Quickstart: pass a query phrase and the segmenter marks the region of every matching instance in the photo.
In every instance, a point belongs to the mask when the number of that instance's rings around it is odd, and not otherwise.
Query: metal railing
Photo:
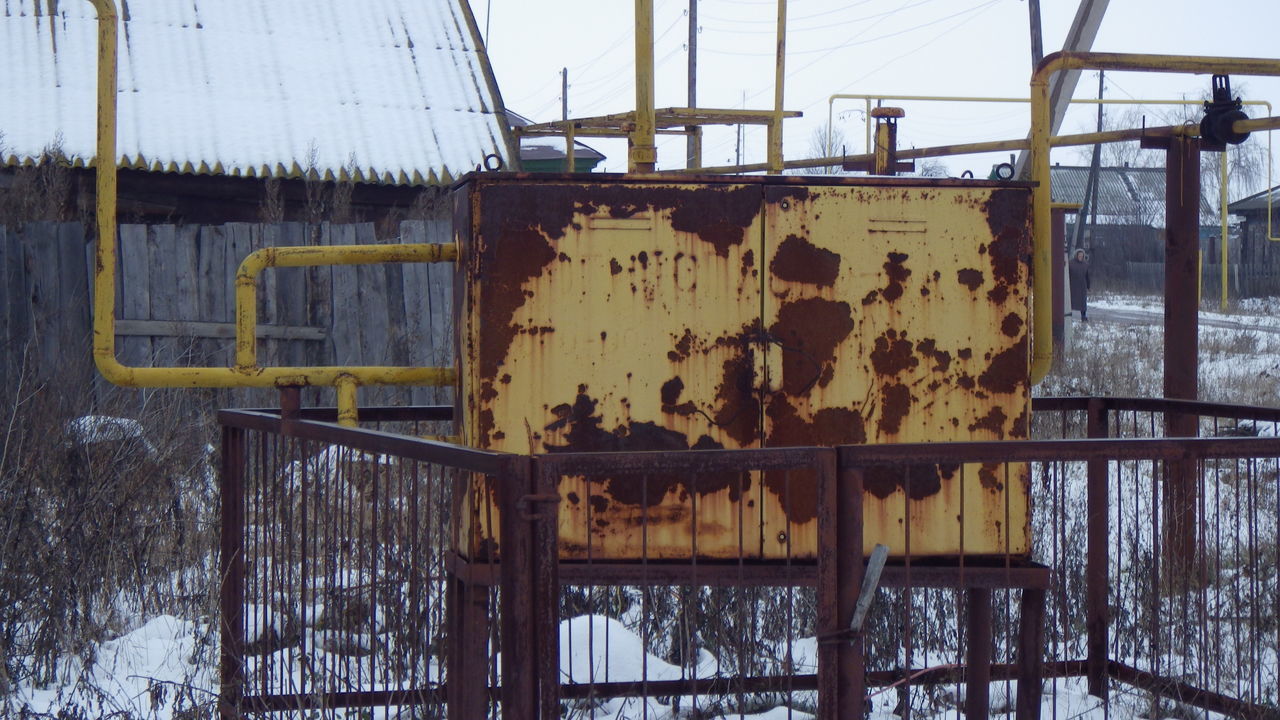
[[[781,707],[837,718],[869,704],[908,717],[964,707],[966,712],[1013,711],[1036,718],[1042,707],[1125,717],[1184,706],[1244,718],[1276,717],[1280,599],[1277,588],[1280,506],[1280,410],[1183,401],[1118,398],[1036,399],[1033,420],[1036,441],[509,456],[421,440],[412,421],[446,419],[447,409],[363,409],[361,421],[394,423],[399,434],[304,419],[324,411],[304,411],[291,421],[266,412],[224,412],[223,617],[223,709],[226,716],[361,706],[394,716],[393,708],[415,704],[433,716],[526,718],[735,716]],[[905,554],[885,567],[866,627],[855,633],[848,624],[863,572],[862,497],[865,477],[892,473],[906,492],[924,469],[951,471],[959,484],[1030,483],[1034,554],[939,558]],[[641,548],[636,562],[606,561],[597,554],[610,529],[588,534],[583,547],[561,547],[563,521],[577,511],[591,527],[592,497],[567,495],[605,483],[633,483],[642,538],[651,512],[682,513],[690,522],[684,561]],[[699,506],[712,490],[736,489],[741,496],[767,481],[797,502],[813,502],[820,549],[816,561],[789,555],[759,560],[760,519],[746,514],[709,523]],[[478,520],[456,514],[465,487],[484,496],[472,506],[501,537],[501,558],[479,546],[452,553]],[[707,532],[741,537],[736,557],[703,558],[696,544]],[[684,487],[659,508],[646,495],[675,484]],[[929,512],[927,499],[906,500],[906,512]],[[941,522],[982,525],[962,512]],[[787,537],[799,527],[769,528]]]

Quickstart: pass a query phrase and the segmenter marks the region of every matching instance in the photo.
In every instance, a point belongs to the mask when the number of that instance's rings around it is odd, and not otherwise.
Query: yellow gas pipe
[[[1280,76],[1280,61],[1263,59],[1104,53],[1083,53],[1059,52],[1045,57],[1037,66],[1031,81],[1031,122],[1030,155],[1033,181],[1037,183],[1033,190],[1033,280],[1037,285],[1050,276],[1052,265],[1050,236],[1051,232],[1050,159],[1050,129],[1051,125],[1048,82],[1053,73],[1065,70],[1094,70]],[[1047,375],[1053,361],[1052,299],[1047,292],[1034,292],[1033,311],[1034,334],[1032,354],[1031,383],[1037,383]]]
[[[412,385],[437,386],[455,383],[456,374],[453,368],[413,367],[259,367],[256,361],[256,275],[266,267],[381,263],[388,262],[446,262],[456,259],[456,246],[420,244],[278,248],[260,250],[245,258],[237,277],[236,363],[234,367],[129,367],[117,361],[115,345],[116,235],[118,159],[116,155],[118,16],[114,0],[90,0],[98,15],[98,67],[96,171],[97,227],[93,300],[93,356],[98,369],[106,380],[125,387],[262,387],[302,385],[338,386],[340,414],[348,423],[355,423],[355,389],[357,385]]]

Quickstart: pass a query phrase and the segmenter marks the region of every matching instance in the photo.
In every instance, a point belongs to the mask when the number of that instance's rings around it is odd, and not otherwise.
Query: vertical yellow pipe
[[[1031,84],[1031,125],[1029,157],[1032,169],[1033,189],[1032,271],[1033,289],[1032,328],[1033,336],[1030,381],[1034,385],[1047,376],[1053,361],[1052,312],[1051,284],[1052,262],[1050,249],[1052,232],[1050,183],[1049,140],[1051,124],[1048,80],[1055,68],[1052,60],[1041,63],[1040,68],[1033,76]]]
[[[768,156],[769,174],[780,174],[783,169],[783,113],[784,97],[787,0],[777,0],[777,27],[775,81],[774,114],[772,123],[768,126]]]
[[[118,375],[115,354],[115,280],[117,189],[116,118],[118,15],[113,0],[91,0],[98,17],[97,147],[96,154],[96,219],[97,231],[93,313],[94,317],[93,355],[100,372],[110,380]]]
[[[1224,150],[1220,157],[1220,198],[1221,232],[1220,255],[1221,289],[1220,310],[1227,310],[1228,296],[1227,284],[1228,280],[1227,264],[1228,260],[1228,227],[1227,223],[1228,203],[1228,193],[1227,189],[1228,175],[1228,150]]]
[[[653,0],[635,0],[635,23],[636,123],[630,135],[629,168],[630,172],[654,172],[656,168],[656,152],[655,141],[656,127],[654,89],[653,33]]]
[[[349,375],[343,375],[336,378],[335,383],[337,398],[338,424],[347,427],[356,427],[358,420],[357,383],[355,378]]]

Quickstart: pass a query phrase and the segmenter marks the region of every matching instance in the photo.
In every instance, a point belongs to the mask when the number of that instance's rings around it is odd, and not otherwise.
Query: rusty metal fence
[[[865,710],[908,718],[964,711],[969,717],[1014,712],[1020,717],[1198,716],[1203,710],[1246,719],[1277,716],[1280,638],[1277,549],[1280,545],[1280,410],[1162,400],[1077,398],[1036,400],[1032,441],[710,451],[504,455],[419,439],[420,422],[448,420],[448,409],[365,410],[360,417],[394,431],[340,428],[326,421],[248,412],[223,412],[223,716],[337,717],[360,707],[379,717],[626,718],[843,717]],[[884,571],[861,633],[849,629],[865,567],[860,500],[867,475],[894,473],[906,496],[920,468],[957,471],[961,483],[1031,483],[1034,553],[942,558],[897,553]],[[598,561],[589,534],[583,548],[558,545],[565,480],[630,482],[640,496],[679,477],[690,545],[683,561],[648,552],[647,512],[636,513],[640,542],[636,562]],[[698,527],[700,488],[746,487],[764,475],[816,500],[819,559],[758,559],[759,521],[745,514],[714,527]],[[501,553],[453,555],[458,528],[455,494],[480,475],[500,516]],[[739,537],[738,557],[702,558],[695,543],[704,532]],[[577,502],[591,524],[590,497]],[[942,522],[967,523],[963,512]]]
[[[447,708],[449,679],[464,673],[482,694],[469,700],[485,704],[486,678],[496,678],[496,665],[473,667],[458,659],[485,655],[489,638],[474,612],[488,613],[489,588],[463,587],[453,579],[446,564],[456,530],[453,496],[459,483],[468,482],[474,473],[507,475],[511,458],[416,437],[451,417],[451,408],[368,408],[361,415],[396,432],[337,427],[331,411],[282,420],[278,413],[223,411],[221,536],[222,678],[222,717],[265,714],[286,717],[371,717],[365,712],[379,709],[378,717],[397,717],[398,708]],[[470,622],[477,632],[464,635],[447,631]],[[473,705],[464,709],[471,718],[491,714]],[[316,414],[330,422],[304,419]],[[467,642],[480,648],[468,654]]]

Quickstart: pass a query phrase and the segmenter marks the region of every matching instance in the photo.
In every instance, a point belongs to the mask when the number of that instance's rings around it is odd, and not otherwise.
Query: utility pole
[[[1084,228],[1085,221],[1092,215],[1092,225],[1096,225],[1096,209],[1100,167],[1100,153],[1101,143],[1094,144],[1090,166],[1090,170],[1086,185],[1085,195],[1082,199],[1082,209],[1077,215],[1074,235],[1071,248],[1073,252],[1083,247]],[[1103,125],[1103,103],[1098,103],[1097,131],[1102,133]],[[1103,99],[1104,91],[1104,72],[1099,70],[1099,85],[1098,96],[1099,100]]]
[[[689,108],[697,108],[696,91],[697,65],[697,43],[698,25],[697,16],[698,0],[689,0],[688,23],[688,89],[687,103]],[[695,169],[701,167],[701,139],[699,126],[686,126],[687,136],[686,169]]]
[[[1033,66],[1038,66],[1043,58],[1042,23],[1041,24],[1040,5],[1039,0],[1028,0],[1030,20],[1031,52],[1032,54]]]
[[[567,74],[567,68],[562,68],[562,120],[568,120],[568,108],[567,93],[568,89]]]

